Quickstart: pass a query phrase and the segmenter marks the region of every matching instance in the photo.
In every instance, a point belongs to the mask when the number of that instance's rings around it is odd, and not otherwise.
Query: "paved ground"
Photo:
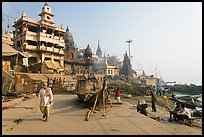
[[[185,134],[187,135],[192,134],[199,135],[203,134],[201,129],[189,127],[185,125],[173,124],[167,124],[159,122],[143,115],[139,113],[134,109],[132,109],[132,104],[125,102],[121,105],[114,105],[114,110],[111,106],[107,106],[106,113],[106,117],[102,116],[103,111],[98,111],[92,115],[89,121],[85,121],[85,117],[88,109],[84,104],[77,102],[78,99],[76,95],[54,95],[54,102],[52,106],[50,118],[48,122],[41,121],[42,115],[39,110],[38,105],[39,101],[36,97],[22,102],[17,104],[10,108],[2,111],[2,134],[5,135],[63,135],[128,135],[174,135],[176,134],[181,135]],[[13,122],[18,119],[19,122]]]

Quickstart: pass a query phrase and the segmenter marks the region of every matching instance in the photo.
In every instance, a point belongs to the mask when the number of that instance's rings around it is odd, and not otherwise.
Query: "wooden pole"
[[[105,92],[104,94],[105,90],[103,90],[103,115],[101,116],[105,116]]]
[[[91,115],[92,115],[94,111],[95,113],[95,110],[98,99],[99,94],[102,92],[102,96],[104,105],[103,104],[104,108],[103,109],[105,109],[105,99],[104,94],[106,82],[106,78],[104,77],[102,89],[97,93],[95,101],[92,109],[90,109],[87,113],[86,118],[87,122],[90,116]],[[105,110],[104,110],[104,114],[102,115],[105,115]]]
[[[95,110],[96,105],[98,98],[99,93],[97,93],[96,97],[93,108],[88,111],[86,117],[87,122],[88,121],[91,114],[93,114],[93,113]]]
[[[13,81],[13,79],[12,79],[9,87],[9,91],[8,92],[10,93],[11,86]]]
[[[92,109],[92,114],[95,110],[98,99],[99,93],[97,93],[95,103],[94,101],[94,105]]]

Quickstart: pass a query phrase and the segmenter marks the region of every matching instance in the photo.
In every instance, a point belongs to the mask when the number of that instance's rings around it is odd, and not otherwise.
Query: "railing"
[[[25,38],[26,40],[37,41],[37,36],[31,35],[26,35]]]
[[[26,31],[26,33],[24,34],[28,35],[37,36],[37,33],[36,32]]]
[[[53,51],[58,53],[59,51],[59,49],[55,48],[54,47]]]
[[[51,47],[47,47],[47,51],[49,51],[53,52],[53,48]]]
[[[25,45],[25,49],[33,50],[37,50],[37,46],[33,45],[35,46],[29,45]]]
[[[64,54],[64,51],[62,50],[59,51],[60,54]]]
[[[46,47],[40,46],[40,50],[46,50]]]

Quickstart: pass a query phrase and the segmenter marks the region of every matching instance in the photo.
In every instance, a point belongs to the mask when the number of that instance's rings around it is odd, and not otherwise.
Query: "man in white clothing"
[[[44,88],[40,89],[39,93],[37,93],[38,98],[40,95],[40,110],[43,114],[43,119],[45,122],[49,120],[48,119],[50,111],[50,106],[53,100],[53,94],[51,88],[48,87],[46,82],[43,83],[43,87]]]
[[[177,111],[178,119],[182,121],[186,118],[189,119],[191,118],[191,114],[189,110],[185,107],[183,103],[181,103],[180,107],[180,111]]]

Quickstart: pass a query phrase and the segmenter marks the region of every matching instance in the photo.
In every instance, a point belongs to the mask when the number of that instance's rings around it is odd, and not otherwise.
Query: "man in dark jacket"
[[[156,108],[155,104],[157,100],[157,99],[155,95],[151,90],[150,92],[151,96],[152,108],[152,112],[156,112]]]

